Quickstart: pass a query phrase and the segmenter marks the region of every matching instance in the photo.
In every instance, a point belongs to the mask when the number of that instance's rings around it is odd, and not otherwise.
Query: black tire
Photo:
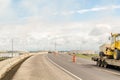
[[[101,66],[102,67],[104,67],[104,63],[102,61]]]
[[[116,48],[115,52],[114,56],[113,56],[115,60],[119,60],[120,58],[120,50],[117,50]]]
[[[108,68],[109,64],[108,66],[107,62],[104,62],[104,66],[102,67],[107,68]]]
[[[97,66],[100,67],[101,67],[101,61],[99,59],[97,62]]]
[[[102,57],[106,56],[105,55],[104,52],[99,52],[99,56]]]
[[[105,60],[101,61],[101,67],[104,67],[105,61],[103,61]]]

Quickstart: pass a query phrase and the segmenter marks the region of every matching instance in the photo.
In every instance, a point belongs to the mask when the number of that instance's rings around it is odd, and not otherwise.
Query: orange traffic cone
[[[72,60],[75,64],[76,61],[76,57],[75,53],[73,53]]]

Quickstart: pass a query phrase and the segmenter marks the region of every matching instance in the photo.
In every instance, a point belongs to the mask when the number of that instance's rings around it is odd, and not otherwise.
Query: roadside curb
[[[9,59],[2,62],[0,62],[0,64],[2,64],[3,65],[0,71],[0,80],[4,77],[5,77],[6,74],[17,65],[22,62],[28,58],[32,56],[32,54],[23,54],[25,55],[21,55],[21,56]]]

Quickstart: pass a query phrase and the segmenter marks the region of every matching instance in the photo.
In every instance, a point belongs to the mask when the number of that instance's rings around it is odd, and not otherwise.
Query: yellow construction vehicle
[[[120,34],[116,33],[117,34],[112,34],[111,32],[111,35],[109,39],[110,41],[111,39],[111,44],[106,44],[101,46],[100,49],[101,50],[99,54],[100,57],[104,57],[105,56],[110,59],[110,58],[113,59],[119,60],[120,58]]]

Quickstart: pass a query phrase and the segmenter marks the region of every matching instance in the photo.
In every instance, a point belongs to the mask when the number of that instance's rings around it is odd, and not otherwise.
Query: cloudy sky
[[[53,50],[56,49],[54,45],[56,41],[57,49],[58,50],[74,50],[78,49],[83,50],[98,50],[98,46],[102,44],[107,42],[111,32],[114,33],[120,32],[120,0],[0,0],[0,50],[11,50],[11,42],[13,38],[14,44],[14,49],[17,50],[42,50],[46,49],[49,50]]]

